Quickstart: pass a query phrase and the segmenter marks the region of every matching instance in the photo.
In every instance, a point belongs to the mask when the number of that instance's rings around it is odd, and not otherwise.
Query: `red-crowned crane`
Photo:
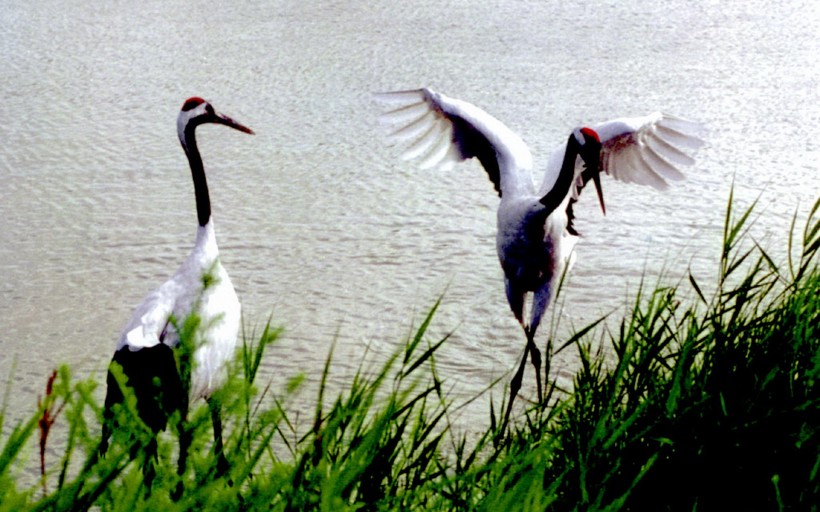
[[[376,94],[377,99],[389,105],[379,119],[393,129],[389,138],[407,143],[404,160],[421,160],[421,168],[447,167],[475,156],[487,172],[500,198],[497,214],[497,251],[503,272],[509,306],[525,332],[527,343],[522,360],[511,382],[510,396],[502,426],[507,424],[514,399],[520,388],[528,354],[535,369],[539,402],[543,401],[540,371],[541,355],[534,342],[534,336],[565,268],[569,264],[578,235],[573,226],[573,207],[583,187],[592,179],[601,207],[605,211],[599,173],[603,171],[618,180],[648,185],[660,190],[667,188],[667,181],[684,179],[679,167],[693,164],[693,160],[685,151],[702,146],[700,124],[657,112],[644,117],[622,118],[573,130],[565,143],[552,152],[539,190],[532,181],[532,155],[523,140],[500,121],[472,104],[424,89]],[[525,319],[525,298],[533,293],[528,323]]]
[[[225,381],[228,363],[233,357],[240,325],[240,304],[230,278],[220,262],[205,172],[195,137],[196,127],[209,123],[221,124],[251,135],[252,130],[226,116],[217,113],[209,103],[197,96],[185,100],[177,119],[178,137],[189,162],[194,186],[198,223],[194,247],[171,278],[147,296],[136,308],[121,335],[111,364],[120,367],[126,383],[134,392],[138,415],[155,436],[146,447],[145,478],[149,493],[154,475],[153,460],[156,456],[156,434],[165,429],[169,418],[177,411],[181,419],[180,435],[179,474],[184,473],[191,434],[186,424],[189,400],[207,399],[211,411],[215,443],[214,448],[220,473],[227,471],[228,464],[223,452],[220,404],[211,396]],[[108,370],[101,452],[105,454],[115,421],[112,407],[124,401],[122,390],[113,372]],[[198,321],[191,360],[179,366],[190,368],[189,380],[180,375],[175,355],[180,339],[178,330],[192,314]]]

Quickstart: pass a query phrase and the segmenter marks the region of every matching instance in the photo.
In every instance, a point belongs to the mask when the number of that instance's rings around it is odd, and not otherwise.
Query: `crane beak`
[[[248,134],[254,134],[253,130],[235,121],[229,117],[225,116],[221,114],[215,114],[214,122],[220,124],[224,125]]]
[[[591,173],[591,178],[594,183],[600,204],[604,215],[606,214],[605,202],[604,202],[600,177],[600,156],[601,148],[599,142],[593,149],[587,148],[587,152],[584,157],[584,161],[587,171]],[[592,144],[592,142],[588,142],[588,144]]]
[[[593,175],[592,179],[594,183],[604,216],[606,213],[605,205],[603,197],[600,179],[600,175],[597,168]]]

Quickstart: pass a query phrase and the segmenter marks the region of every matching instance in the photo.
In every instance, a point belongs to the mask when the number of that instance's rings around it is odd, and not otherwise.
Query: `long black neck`
[[[548,215],[561,204],[568,194],[575,177],[575,164],[578,153],[579,146],[575,136],[571,134],[567,143],[564,157],[560,171],[555,183],[548,193],[539,200],[546,208]]]
[[[211,211],[209,192],[206,177],[202,160],[197,145],[195,135],[195,125],[189,125],[185,130],[184,136],[185,140],[183,146],[189,161],[194,186],[199,226],[204,226],[210,221]]]

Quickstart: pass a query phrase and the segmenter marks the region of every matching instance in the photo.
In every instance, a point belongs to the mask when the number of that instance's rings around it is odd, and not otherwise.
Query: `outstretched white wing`
[[[699,123],[683,119],[664,113],[657,112],[644,117],[622,118],[598,124],[591,127],[599,134],[602,144],[600,169],[616,179],[628,183],[648,185],[660,190],[666,189],[669,181],[677,181],[685,178],[681,168],[694,164],[694,160],[687,152],[698,148],[703,145],[704,126]]]
[[[478,158],[485,169],[499,194],[506,193],[515,194],[518,189],[532,192],[533,187],[531,177],[532,159],[529,149],[520,137],[498,120],[483,110],[469,103],[451,98],[427,88],[417,90],[382,93],[376,95],[377,99],[389,105],[390,109],[380,116],[380,121],[392,128],[390,138],[408,144],[402,156],[406,160],[420,160],[422,169],[439,165],[446,166],[474,157]]]
[[[688,154],[703,145],[704,125],[667,114],[657,112],[643,117],[621,118],[591,126],[599,136],[602,146],[600,157],[599,172],[606,173],[620,181],[651,186],[661,191],[669,187],[667,182],[681,180],[685,177],[681,168],[694,164],[694,159]],[[585,185],[594,177],[591,170],[587,170],[583,165],[581,159],[577,159],[575,166],[575,180],[571,188],[567,208],[568,225],[566,229],[573,235],[577,234],[573,226],[573,207]],[[546,194],[552,187],[559,174],[567,147],[565,143],[552,153],[539,193]],[[601,197],[602,209],[604,204]]]

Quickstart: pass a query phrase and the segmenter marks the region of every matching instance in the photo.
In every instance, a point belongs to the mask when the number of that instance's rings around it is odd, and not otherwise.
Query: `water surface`
[[[604,181],[608,215],[603,217],[592,194],[577,208],[577,227],[584,235],[570,281],[562,297],[557,336],[625,305],[642,280],[674,282],[690,270],[704,282],[714,277],[725,205],[733,182],[740,207],[760,198],[753,236],[782,258],[790,215],[814,201],[820,191],[818,136],[818,2],[770,2],[545,2],[541,0],[362,2],[181,2],[177,1],[107,2],[1,0],[0,5],[0,117],[0,375],[14,375],[10,409],[17,415],[33,409],[52,367],[68,362],[77,376],[102,379],[120,330],[135,305],[174,271],[194,242],[196,219],[190,175],[175,133],[175,116],[185,97],[199,95],[256,131],[254,138],[220,127],[205,127],[199,132],[223,260],[242,299],[249,330],[268,320],[287,329],[264,363],[264,374],[278,386],[300,371],[308,376],[307,396],[318,379],[331,342],[338,340],[331,386],[344,386],[367,348],[376,359],[392,352],[443,294],[443,304],[432,329],[434,337],[452,333],[437,361],[450,393],[459,401],[475,395],[514,366],[524,339],[506,304],[494,245],[496,196],[482,169],[473,161],[448,171],[421,170],[399,160],[381,132],[371,92],[428,85],[485,108],[523,136],[539,165],[576,125],[662,110],[704,122],[711,132],[686,180],[665,193]],[[485,425],[486,400],[460,412],[465,425]],[[573,375],[573,353],[568,349],[554,366],[562,379]]]

